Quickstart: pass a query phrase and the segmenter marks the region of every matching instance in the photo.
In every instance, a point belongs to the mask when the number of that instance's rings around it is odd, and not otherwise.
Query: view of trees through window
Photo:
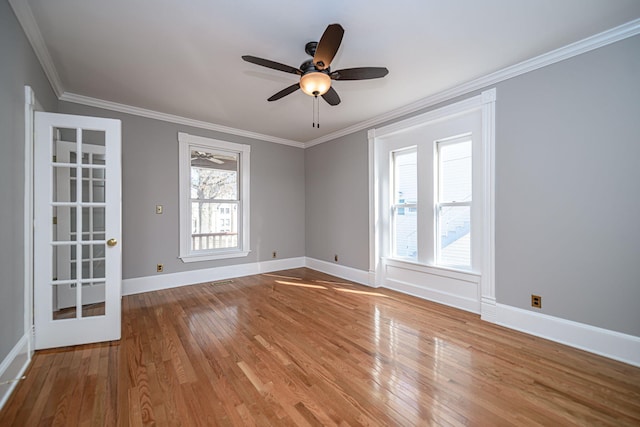
[[[205,250],[238,247],[238,203],[239,199],[238,164],[237,154],[191,151],[191,229],[192,235],[191,250]]]

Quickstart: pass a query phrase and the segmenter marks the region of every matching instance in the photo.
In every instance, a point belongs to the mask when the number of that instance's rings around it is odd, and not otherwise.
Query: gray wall
[[[369,267],[368,237],[369,229],[368,222],[369,214],[368,197],[368,143],[366,130],[309,148],[305,150],[306,212],[306,256],[334,263],[334,255],[338,254],[339,264],[367,271]]]
[[[123,261],[123,279],[134,278],[228,265],[271,260],[273,250],[277,251],[279,259],[304,256],[305,242],[304,149],[298,148],[195,128],[66,102],[60,102],[60,112],[72,114],[114,118],[122,120],[122,192],[123,200],[122,207],[123,229],[122,239]],[[177,132],[185,132],[196,135],[251,145],[251,252],[247,257],[213,261],[185,263],[178,259],[179,245],[178,146]],[[164,205],[164,213],[160,215],[155,214],[155,205]],[[156,273],[157,263],[164,263],[164,273]]]
[[[0,206],[0,361],[4,360],[13,347],[24,334],[24,227],[24,159],[25,149],[24,85],[30,85],[45,108],[55,112],[57,100],[11,8],[6,1],[2,0],[0,4]]]
[[[498,302],[529,309],[530,294],[535,293],[543,296],[543,313],[613,330],[640,336],[640,156],[640,36],[617,43],[502,83],[498,86],[496,144],[496,286]]]
[[[530,295],[534,293],[543,296],[543,313],[636,336],[640,334],[640,224],[640,35],[497,84],[496,127],[496,293],[498,303],[530,310]],[[341,259],[347,266],[367,270],[368,236],[366,230],[368,218],[367,185],[367,138],[365,132],[359,132],[306,150],[307,232],[306,256],[330,261],[334,250],[348,250],[350,255]]]

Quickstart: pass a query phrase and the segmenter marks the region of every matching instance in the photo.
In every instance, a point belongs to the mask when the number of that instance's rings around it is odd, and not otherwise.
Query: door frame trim
[[[33,184],[34,142],[35,138],[34,127],[34,117],[35,111],[45,111],[38,101],[35,93],[29,85],[25,85],[25,113],[24,174],[24,276],[24,333],[28,338],[28,355],[29,361],[34,353],[34,322],[33,289],[34,257],[33,253],[34,237],[34,211],[33,206],[34,188]]]

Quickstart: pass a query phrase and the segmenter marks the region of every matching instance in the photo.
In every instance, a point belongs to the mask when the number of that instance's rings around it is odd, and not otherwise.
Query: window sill
[[[444,267],[440,266],[433,266],[406,259],[390,258],[384,258],[383,262],[387,265],[435,275],[455,279],[476,283],[480,283],[481,275],[480,273],[470,271]]]
[[[230,251],[228,252],[223,252],[202,254],[198,254],[182,255],[178,257],[183,261],[181,262],[187,263],[203,261],[207,261],[224,259],[246,257],[251,251]]]

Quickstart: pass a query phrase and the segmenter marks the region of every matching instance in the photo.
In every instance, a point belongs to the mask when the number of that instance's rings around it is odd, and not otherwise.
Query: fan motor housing
[[[300,69],[303,73],[303,75],[306,74],[313,72],[318,72],[326,74],[330,74],[330,67],[321,70],[316,67],[311,58],[300,65]]]
[[[308,42],[305,46],[305,52],[309,55],[313,57],[314,56],[317,48],[318,42],[314,41],[310,41],[312,42]]]

